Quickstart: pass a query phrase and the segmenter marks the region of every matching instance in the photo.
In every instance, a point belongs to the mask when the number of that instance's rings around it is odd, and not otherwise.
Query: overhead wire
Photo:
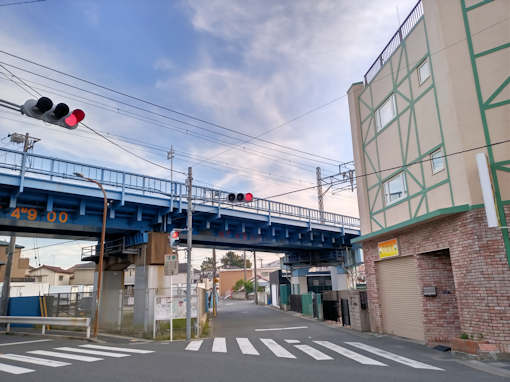
[[[470,148],[439,156],[434,157],[434,159],[428,158],[420,160],[416,160],[409,163],[398,166],[391,167],[375,171],[368,173],[356,175],[353,176],[353,179],[358,179],[363,177],[367,177],[371,175],[375,175],[383,172],[401,169],[406,169],[417,164],[428,162],[436,159],[448,157],[482,149],[489,147],[507,143],[509,143],[510,139],[508,139],[488,144]],[[316,185],[278,194],[266,197],[263,199],[272,199],[278,197],[289,195],[295,193],[317,188],[320,186]],[[335,185],[344,184],[351,180],[347,179],[345,180],[340,180],[336,182],[332,182],[331,185]]]
[[[126,93],[100,84],[50,67],[31,60],[0,49],[0,52],[11,57],[54,72],[73,79],[95,86],[99,88],[131,99],[190,119],[199,122],[236,134],[288,150],[337,163],[339,160],[326,157],[287,146],[248,134],[201,118],[196,117],[190,114],[181,112],[176,110]],[[14,65],[3,62],[1,63],[46,79],[52,81],[107,99],[150,113],[156,114],[162,116],[161,114],[135,105],[124,102],[114,98],[84,89],[78,87],[50,77],[35,73],[32,71],[18,67]],[[190,125],[198,127],[185,121],[180,120],[166,116],[164,116],[177,122]],[[205,129],[202,125],[201,129]]]

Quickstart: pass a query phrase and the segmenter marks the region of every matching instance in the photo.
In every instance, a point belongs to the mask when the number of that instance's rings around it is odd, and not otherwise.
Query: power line
[[[24,78],[26,82],[39,85],[38,89],[50,94],[62,96],[63,93],[66,97],[97,108],[103,110],[122,115],[128,118],[158,126],[188,136],[190,135],[199,139],[218,144],[230,147],[239,151],[251,153],[258,156],[270,159],[275,159],[284,162],[290,166],[311,171],[316,166],[302,162],[299,162],[283,157],[257,150],[243,148],[232,143],[227,142],[203,135],[194,133],[188,130],[184,130],[168,123],[163,123],[156,119],[150,118],[122,109],[96,104],[94,100],[82,96],[78,96],[43,84],[28,80]],[[319,161],[313,161],[312,159],[293,154],[291,155],[310,161],[323,163],[332,166],[337,166],[330,163]],[[264,146],[254,144],[255,146],[264,147]],[[20,80],[22,77],[17,76]],[[279,152],[277,150],[272,151]]]
[[[45,0],[28,0],[26,1],[21,1],[17,2],[5,3],[0,4],[0,7],[10,6],[17,5],[22,5],[35,3],[47,1]]]
[[[364,174],[356,175],[352,178],[356,179],[373,175],[384,172],[389,171],[408,168],[409,167],[418,164],[432,161],[431,157],[426,159],[419,160],[400,166],[396,166]],[[445,158],[450,156],[457,155],[486,148],[492,146],[494,146],[510,142],[510,138],[506,140],[500,141],[489,144],[471,148],[435,157],[435,159],[440,158]],[[264,199],[270,199],[287,195],[307,190],[314,189],[318,187],[318,185],[308,187],[295,190],[263,198]],[[331,185],[337,185],[342,184],[348,181],[341,180],[336,182],[332,182]]]
[[[73,242],[77,242],[79,240],[69,240],[67,241],[66,241],[58,243],[54,243],[46,245],[40,246],[34,246],[34,248],[27,249],[23,249],[23,252],[32,251],[37,251],[40,249],[56,246],[68,244]]]
[[[160,109],[206,124],[252,139],[261,141],[265,143],[311,156],[334,162],[338,162],[337,160],[290,147],[255,136],[212,122],[176,110],[126,93],[108,87],[79,77],[50,67],[5,51],[0,49],[0,52],[6,55],[57,73],[97,87],[111,92]],[[86,90],[43,75],[37,74],[28,70],[17,67],[13,65],[2,62],[4,64],[32,74],[53,81],[87,92],[91,93],[104,98],[112,100],[137,109],[162,116],[158,113],[116,100],[110,97]],[[184,121],[172,119],[180,123],[189,124]]]
[[[141,111],[150,114],[170,120],[184,125],[202,130],[231,139],[237,140],[240,138],[233,137],[230,135],[212,130],[208,128],[162,114],[110,97],[60,81],[11,64],[3,62],[0,62],[4,64],[35,76],[40,77],[89,94],[107,99],[110,101],[118,103]],[[137,114],[121,109],[117,107],[110,111],[122,114],[121,111],[130,115],[127,117],[137,119],[131,115],[138,116],[138,119],[143,118],[151,120],[154,123],[159,123],[159,126],[172,130],[181,130],[181,134],[183,129],[172,125],[168,126],[160,121],[141,116]],[[272,148],[271,150],[279,152],[286,155],[290,155],[316,163],[319,162],[332,166],[332,162],[327,162],[302,156],[298,154],[286,151],[279,150]],[[92,105],[105,110],[109,110],[103,106]],[[76,97],[86,99],[91,102],[95,102],[84,97],[74,95]],[[279,145],[287,150],[294,150],[283,145]],[[27,82],[38,83],[36,82],[25,79]],[[53,89],[53,88],[40,84],[41,86]],[[253,144],[253,145],[264,148],[264,146]],[[184,131],[189,135],[189,130]],[[63,92],[61,89],[57,91]],[[335,167],[337,162],[335,160]],[[228,144],[232,146],[234,144]]]

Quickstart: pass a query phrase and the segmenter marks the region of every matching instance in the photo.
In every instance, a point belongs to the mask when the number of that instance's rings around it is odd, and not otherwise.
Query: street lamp
[[[85,177],[82,173],[75,172],[74,175],[78,177],[82,178],[87,181],[94,183],[100,188],[103,194],[104,200],[103,218],[101,235],[100,244],[99,267],[98,276],[97,293],[96,298],[96,308],[94,320],[93,337],[97,337],[100,303],[101,290],[102,284],[103,261],[104,255],[104,251],[105,233],[106,227],[107,205],[107,196],[102,184],[95,180]]]

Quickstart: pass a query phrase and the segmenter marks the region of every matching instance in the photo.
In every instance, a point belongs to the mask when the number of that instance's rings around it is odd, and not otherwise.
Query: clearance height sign
[[[396,238],[394,239],[388,240],[383,242],[379,242],[378,245],[379,258],[382,259],[384,258],[398,256],[399,253],[397,240]]]

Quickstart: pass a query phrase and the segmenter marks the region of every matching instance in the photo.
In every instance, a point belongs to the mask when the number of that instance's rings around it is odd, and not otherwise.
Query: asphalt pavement
[[[220,303],[217,317],[211,329],[211,337],[189,342],[182,341],[172,342],[132,341],[128,339],[102,337],[104,343],[93,343],[79,339],[14,335],[0,335],[0,378],[1,382],[20,381],[191,381],[223,382],[276,381],[351,380],[359,382],[367,381],[448,381],[477,382],[507,380],[503,375],[491,374],[468,366],[467,362],[456,359],[449,353],[440,352],[416,343],[388,336],[383,336],[330,327],[318,322],[243,301]]]

